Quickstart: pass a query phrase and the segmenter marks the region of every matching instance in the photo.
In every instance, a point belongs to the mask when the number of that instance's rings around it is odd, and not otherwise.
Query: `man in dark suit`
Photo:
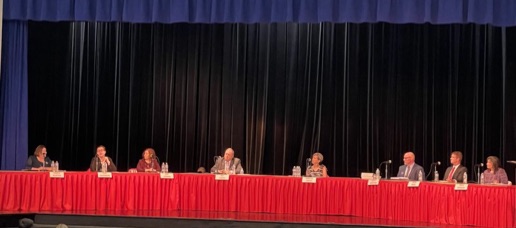
[[[398,172],[397,177],[405,177],[409,179],[410,180],[418,180],[418,175],[420,171],[424,180],[425,174],[423,167],[415,163],[415,155],[414,153],[409,151],[405,153],[403,157],[404,165],[401,165]]]
[[[467,173],[467,169],[466,167],[461,165],[461,161],[463,157],[462,153],[459,151],[453,151],[450,158],[450,162],[453,166],[448,167],[444,175],[443,180],[445,180],[449,182],[454,182],[455,179],[458,182],[463,182],[463,177],[464,173]]]
[[[234,157],[234,150],[231,148],[227,148],[224,153],[224,157],[219,157],[216,161],[214,165],[211,169],[211,173],[231,174],[232,170],[234,173],[232,174],[242,174],[245,172],[244,171],[241,164],[241,160],[237,158]]]

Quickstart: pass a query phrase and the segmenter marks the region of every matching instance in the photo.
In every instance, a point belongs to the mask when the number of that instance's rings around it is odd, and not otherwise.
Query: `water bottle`
[[[232,165],[230,169],[230,174],[235,174],[235,165]]]
[[[480,184],[484,184],[485,183],[484,180],[484,175],[483,172],[480,176]]]
[[[58,172],[59,170],[59,162],[57,161],[55,161],[54,168],[55,168],[55,172]]]
[[[467,173],[465,172],[464,171],[463,178],[463,183],[466,184],[468,183],[467,177]]]
[[[435,182],[439,181],[439,174],[437,170],[434,172],[434,181],[437,181]]]
[[[377,168],[375,174],[375,179],[381,179],[380,172],[379,168]]]
[[[108,172],[107,171],[107,163],[106,162],[102,162],[101,165],[101,171],[104,173]]]
[[[165,162],[165,173],[168,173],[169,171],[169,167],[167,162]]]
[[[55,172],[55,162],[53,161],[51,161],[51,171],[54,172]]]
[[[421,181],[419,182],[423,181],[423,175],[421,169],[418,173],[418,181]]]
[[[165,173],[165,162],[162,162],[161,167],[161,173]]]
[[[297,175],[297,168],[295,165],[292,170],[292,176],[296,177]]]

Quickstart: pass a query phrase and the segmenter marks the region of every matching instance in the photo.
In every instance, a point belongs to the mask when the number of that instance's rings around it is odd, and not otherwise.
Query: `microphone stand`
[[[481,182],[480,177],[480,166],[477,166],[477,180],[478,184],[482,184],[479,182]]]
[[[385,163],[385,180],[389,179],[388,176],[388,167],[389,163]]]
[[[437,164],[434,164],[434,180],[435,178],[435,174],[437,170]]]
[[[427,174],[427,175],[425,179],[428,180],[428,179],[432,172],[432,167],[435,165],[432,163],[429,170],[431,171]],[[435,174],[435,169],[434,172]]]
[[[95,161],[95,172],[98,172],[98,164],[100,160],[100,159],[97,155],[96,153],[95,158],[96,158]]]

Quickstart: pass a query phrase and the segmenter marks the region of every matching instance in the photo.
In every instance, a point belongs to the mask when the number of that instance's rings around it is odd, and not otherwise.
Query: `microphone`
[[[306,161],[306,167],[308,170],[308,166],[309,168],[311,162],[311,158],[307,158]]]
[[[383,164],[391,164],[392,162],[392,160],[388,160],[386,161],[382,161],[384,162],[380,163],[379,167],[380,166]]]
[[[429,171],[426,177],[427,180],[428,178],[431,174],[432,173],[431,170],[432,172],[432,167],[434,167],[434,175],[437,170],[437,165],[438,167],[441,163],[442,162],[439,161],[431,163],[430,168],[430,173]]]
[[[388,160],[381,162],[379,166],[378,167],[380,168],[382,164],[385,164],[385,179],[388,179],[388,165],[392,163],[392,160]]]
[[[473,166],[477,168],[477,180],[478,184],[482,184],[481,181],[481,175],[480,168],[484,166],[484,164],[482,163],[478,163],[480,164],[476,164]]]

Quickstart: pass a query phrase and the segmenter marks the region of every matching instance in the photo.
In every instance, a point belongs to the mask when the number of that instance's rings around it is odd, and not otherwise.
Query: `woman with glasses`
[[[26,163],[26,167],[24,167],[28,170],[43,170],[50,171],[51,169],[51,160],[47,155],[47,151],[45,146],[44,145],[40,145],[36,147],[34,154],[29,157]]]

